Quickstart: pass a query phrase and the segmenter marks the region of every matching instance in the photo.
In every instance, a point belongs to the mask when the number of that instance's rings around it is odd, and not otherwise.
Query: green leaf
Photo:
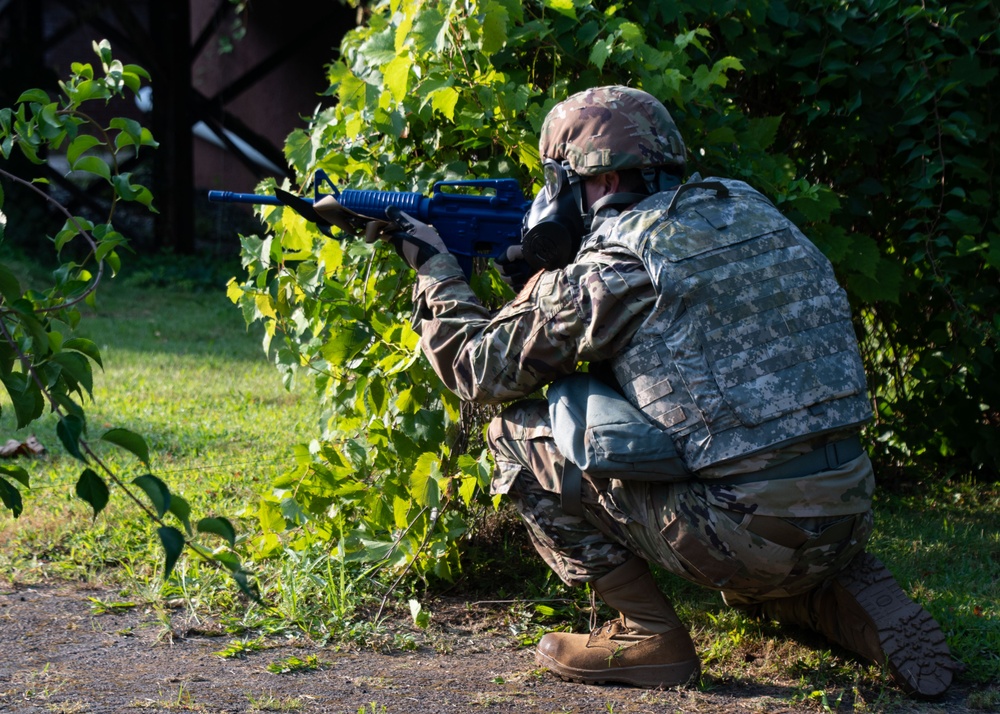
[[[543,0],[543,6],[551,9],[560,14],[573,20],[577,20],[577,15],[573,0]]]
[[[20,492],[4,478],[0,476],[0,499],[6,508],[10,510],[15,518],[19,517],[23,510],[23,501]]]
[[[882,259],[875,264],[872,276],[864,272],[852,274],[848,277],[847,284],[849,291],[865,303],[873,303],[879,301],[899,302],[900,290],[902,283],[902,267],[894,261]]]
[[[384,384],[381,380],[374,380],[369,383],[366,392],[373,414],[378,415],[384,414],[387,406],[387,396]]]
[[[0,473],[19,482],[26,487],[30,487],[30,477],[28,473],[24,468],[17,466],[0,466]]]
[[[120,133],[115,137],[116,147],[121,148],[125,146],[137,146],[141,144],[142,136],[142,127],[140,123],[134,120],[120,117],[115,117],[110,122],[110,127],[119,130]]]
[[[165,560],[164,579],[167,579],[172,572],[177,561],[182,553],[185,542],[183,534],[175,528],[167,526],[163,526],[156,529],[159,536],[165,552]]]
[[[440,475],[440,461],[437,454],[428,452],[422,454],[418,459],[415,467],[409,477],[409,490],[412,497],[420,506],[436,508],[441,500],[437,480]]]
[[[635,23],[631,22],[623,22],[619,27],[618,32],[623,42],[629,47],[636,47],[644,43],[645,39],[644,33],[641,27]]]
[[[233,579],[237,584],[243,594],[258,604],[264,604],[256,587],[250,584],[245,570],[239,571],[230,573]]]
[[[366,563],[384,561],[396,548],[396,543],[392,541],[379,541],[364,539],[361,540],[362,549],[349,554],[346,559],[349,562],[362,562]]]
[[[153,506],[158,516],[161,517],[170,509],[171,500],[171,495],[167,486],[162,480],[151,474],[144,474],[134,479],[132,483],[142,489],[146,494]]]
[[[8,302],[12,303],[20,298],[22,294],[21,286],[16,276],[4,265],[0,263],[0,295]],[[1,218],[0,223],[4,223]]]
[[[880,265],[888,261],[882,257],[878,244],[872,237],[855,233],[852,237],[852,243],[849,254],[843,262],[844,267],[848,267],[860,273],[869,278],[875,279]]]
[[[426,629],[430,623],[430,613],[423,609],[419,601],[415,599],[410,599],[408,603],[412,618],[415,625],[421,629]]]
[[[115,428],[107,431],[101,436],[101,440],[114,444],[123,448],[135,455],[142,463],[148,467],[150,462],[148,447],[143,437],[131,431],[121,428]]]
[[[592,48],[589,57],[589,62],[599,69],[603,69],[605,63],[607,59],[611,54],[613,46],[613,40],[606,39],[597,41]]]
[[[170,501],[169,510],[181,523],[189,536],[194,535],[190,521],[190,514],[191,510],[188,501],[184,498],[176,494],[171,494]]]
[[[772,117],[764,117],[750,120],[748,130],[740,134],[740,144],[744,147],[753,147],[761,150],[768,149],[774,142],[782,120],[782,116],[774,116]]]
[[[86,463],[87,460],[80,448],[80,437],[84,430],[85,424],[84,420],[80,416],[73,414],[68,414],[59,420],[56,431],[59,438],[68,452],[76,458]]]
[[[418,443],[426,446],[439,445],[445,441],[444,417],[441,412],[428,409],[421,409],[414,414],[406,414],[402,416],[403,429],[406,435]]]
[[[71,165],[71,169],[75,171],[81,171],[95,174],[108,181],[112,180],[109,165],[101,158],[94,156],[84,156]]]
[[[106,506],[109,500],[109,490],[104,480],[90,468],[85,468],[81,474],[75,486],[75,493],[81,499],[91,505],[94,512],[94,520]]]
[[[412,61],[409,56],[401,55],[396,57],[383,68],[385,83],[395,101],[400,102],[406,97],[409,83],[410,69],[412,65]]]
[[[308,515],[302,508],[294,497],[289,497],[282,500],[280,504],[280,511],[287,524],[294,526],[298,526],[310,520]]]
[[[434,8],[429,8],[420,12],[414,22],[412,30],[409,35],[415,42],[415,51],[421,55],[428,52],[439,53],[446,47],[447,39],[448,24],[438,10]]]
[[[61,367],[64,379],[68,377],[67,382],[73,380],[89,394],[93,392],[93,377],[90,364],[84,356],[75,352],[58,352],[52,356],[52,361]]]
[[[239,556],[235,553],[231,551],[219,551],[212,554],[212,558],[217,562],[221,564],[233,573],[243,572],[242,565]]]
[[[836,194],[826,187],[817,187],[817,190],[813,191],[806,195],[797,195],[791,203],[796,210],[800,211],[807,221],[814,222],[829,220],[831,213],[840,207],[840,201]]]
[[[486,13],[483,22],[481,47],[484,54],[491,55],[503,48],[507,40],[507,28],[509,20],[509,15],[506,9],[499,3],[490,1],[485,4]]]
[[[478,484],[477,478],[466,476],[461,478],[459,488],[459,494],[464,504],[468,507],[470,506],[476,491]]]
[[[133,74],[148,81],[151,79],[150,75],[142,66],[134,64],[125,64],[122,71],[129,74]]]
[[[36,359],[44,357],[49,350],[48,333],[45,327],[31,310],[29,304],[25,301],[21,301],[18,305],[13,308],[21,322],[22,327],[31,337],[32,342],[29,351]]]
[[[231,547],[235,547],[236,532],[230,521],[223,517],[213,517],[200,519],[197,524],[197,531],[200,533],[206,533],[218,535],[226,539]]]
[[[54,103],[50,103],[42,107],[36,115],[38,122],[38,129],[39,133],[47,142],[51,146],[58,147],[66,135],[65,129],[57,114],[58,106]]]
[[[432,93],[431,98],[432,107],[448,119],[454,122],[455,108],[461,95],[457,90],[452,87],[444,87]]]
[[[374,336],[374,332],[368,323],[358,321],[340,322],[321,349],[324,359],[334,364],[340,364],[354,357],[362,350],[369,345]]]
[[[50,97],[44,90],[35,88],[24,91],[15,102],[18,104],[36,102],[34,103],[46,104],[50,103]]]
[[[42,393],[35,381],[29,376],[19,372],[10,372],[6,374],[0,374],[0,379],[3,383],[14,407],[18,428],[23,428],[42,415],[45,403]]]
[[[71,166],[76,163],[85,152],[95,146],[102,144],[100,140],[92,135],[86,134],[80,134],[72,141],[67,149],[66,156],[67,160]]]
[[[270,501],[260,500],[257,512],[258,521],[262,530],[266,533],[271,532],[283,532],[286,528],[286,522],[278,505]]]
[[[81,338],[72,338],[65,341],[63,345],[63,350],[73,350],[82,353],[103,368],[100,352],[96,344],[92,340]]]

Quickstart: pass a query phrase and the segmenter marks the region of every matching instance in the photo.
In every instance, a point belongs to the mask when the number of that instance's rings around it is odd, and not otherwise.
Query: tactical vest
[[[669,434],[688,467],[693,471],[862,423],[871,418],[864,371],[850,317],[849,303],[826,257],[761,194],[741,181],[713,179],[681,185],[678,190],[654,195],[605,225],[583,247],[599,244],[602,250],[623,249],[641,258],[659,294],[658,301],[626,350],[612,361],[612,369],[627,398]]]

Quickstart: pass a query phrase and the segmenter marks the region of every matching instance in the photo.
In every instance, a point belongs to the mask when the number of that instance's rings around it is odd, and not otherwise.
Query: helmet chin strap
[[[564,159],[562,166],[574,198],[574,201],[583,219],[584,227],[584,235],[590,232],[592,219],[591,215],[583,209],[584,203],[584,194],[582,177],[571,168],[569,162]]]
[[[609,206],[635,204],[656,193],[674,188],[681,183],[679,177],[655,167],[644,167],[641,173],[648,193],[624,192],[619,192],[606,195],[598,199],[584,216],[584,222],[587,234],[591,230],[594,218],[600,211]]]
[[[666,171],[658,167],[644,167],[641,171],[641,175],[648,191],[650,195],[673,188],[681,183],[680,178],[674,174]]]
[[[649,197],[649,194],[629,192],[621,192],[606,195],[597,200],[590,208],[585,217],[585,225],[589,233],[594,218],[600,211],[609,206],[618,205],[632,205]]]

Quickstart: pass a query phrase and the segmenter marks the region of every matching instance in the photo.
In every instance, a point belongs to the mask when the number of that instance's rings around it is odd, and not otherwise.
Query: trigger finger
[[[413,229],[413,223],[410,217],[395,205],[390,205],[385,210],[386,217],[399,226],[401,230],[408,231]]]

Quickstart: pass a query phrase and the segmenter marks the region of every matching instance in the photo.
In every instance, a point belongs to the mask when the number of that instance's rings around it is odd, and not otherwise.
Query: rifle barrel
[[[208,192],[208,200],[214,202],[242,203],[271,205],[282,205],[275,196],[214,190]]]

